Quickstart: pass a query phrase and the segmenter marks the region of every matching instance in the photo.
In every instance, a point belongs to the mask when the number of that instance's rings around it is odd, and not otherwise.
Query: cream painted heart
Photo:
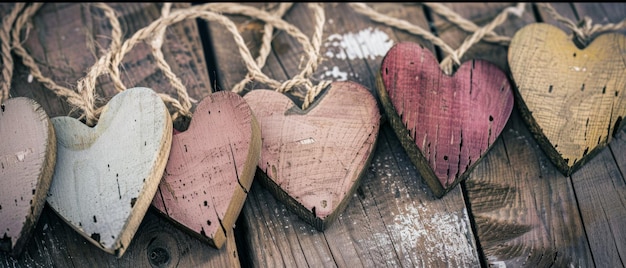
[[[358,186],[360,177],[368,165],[378,135],[380,116],[376,101],[368,90],[354,82],[334,82],[320,100],[305,111],[300,110],[288,97],[280,93],[268,90],[254,90],[244,96],[260,123],[262,135],[262,147],[259,168],[262,172],[259,179],[290,209],[319,230],[324,230],[339,214],[347,205],[349,199]]]
[[[197,106],[188,130],[174,134],[172,138],[172,147],[162,181],[152,203],[159,211],[201,239],[206,240],[215,247],[220,248],[226,240],[226,229],[233,226],[242,208],[253,180],[261,149],[261,135],[259,126],[249,106],[238,94],[226,91],[219,91],[208,96]]]
[[[415,43],[397,43],[387,54],[383,60],[377,86],[381,101],[392,126],[409,157],[435,195],[440,198],[460,182],[467,178],[471,171],[489,150],[504,128],[513,108],[513,93],[507,75],[496,66],[486,61],[474,60],[463,63],[451,77],[443,73],[436,58],[430,51]]]
[[[543,149],[562,173],[569,175],[575,171],[610,142],[614,134],[623,126],[626,111],[626,36],[616,33],[611,33],[600,35],[584,49],[579,49],[566,34],[556,27],[543,23],[536,23],[524,27],[516,33],[510,44],[508,58],[513,78],[516,84],[520,110],[524,118]]]
[[[18,256],[26,244],[34,228],[45,203],[46,197],[50,184],[56,160],[56,140],[54,130],[46,113],[38,103],[28,98],[19,97],[10,99],[1,105],[0,118],[0,239],[0,249],[11,252],[14,256]]]
[[[91,242],[107,252],[120,257],[128,247],[156,192],[164,170],[171,146],[172,126],[170,115],[160,97],[149,88],[133,88],[128,89],[112,98],[103,111],[97,125],[91,128],[71,117],[57,117],[52,119],[57,138],[57,162],[47,201],[60,216],[77,231]]]

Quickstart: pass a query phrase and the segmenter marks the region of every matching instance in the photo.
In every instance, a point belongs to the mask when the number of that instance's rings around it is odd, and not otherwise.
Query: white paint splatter
[[[33,79],[33,75],[31,74],[29,74],[27,78],[27,81],[28,83],[32,83]]]
[[[393,42],[385,32],[370,27],[357,33],[333,34],[328,37],[327,41],[324,45],[327,49],[325,56],[330,58],[345,59],[373,59],[384,56],[394,44]]]
[[[421,256],[426,263],[445,261],[450,262],[452,266],[478,262],[478,257],[473,250],[472,241],[468,236],[470,231],[468,226],[467,219],[466,210],[457,212],[437,213],[428,212],[427,208],[423,205],[405,204],[405,210],[394,216],[394,222],[389,225],[389,231],[401,238],[400,245],[401,251],[408,252],[412,252],[416,247],[428,249],[428,252],[423,252]],[[380,239],[387,234],[375,234],[374,237]]]
[[[331,69],[333,70],[326,70],[325,73],[320,76],[323,80],[326,77],[331,77],[337,80],[338,81],[343,81],[347,80],[348,74],[347,72],[340,71],[338,66],[335,66]]]
[[[312,138],[309,138],[305,139],[298,141],[300,144],[305,145],[315,143],[315,140]]]

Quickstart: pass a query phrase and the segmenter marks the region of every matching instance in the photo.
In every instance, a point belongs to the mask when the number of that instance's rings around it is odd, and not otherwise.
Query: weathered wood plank
[[[483,161],[471,174],[466,183],[472,216],[475,221],[479,243],[489,264],[495,266],[533,267],[560,266],[590,267],[593,262],[578,210],[576,197],[569,178],[562,175],[552,164],[540,148],[521,119],[518,111],[514,110],[510,120],[501,137]]]
[[[355,195],[335,223],[323,232],[319,232],[289,211],[264,188],[254,183],[237,229],[241,232],[243,243],[241,252],[247,252],[250,264],[257,267],[292,266],[330,267],[337,266],[393,267],[402,266],[479,266],[479,260],[460,188],[455,189],[442,199],[435,198],[411,163],[388,125],[383,125],[372,163]],[[379,70],[382,58],[395,42],[402,41],[422,42],[423,40],[375,23],[356,13],[347,4],[327,3],[325,7],[327,20],[321,53],[326,57],[312,78],[317,79],[349,80],[359,83],[369,89],[375,96],[375,75]],[[301,54],[299,44],[280,31],[273,40],[273,50],[264,69],[265,73],[278,80],[284,80],[297,74]],[[230,45],[230,38],[213,40],[217,64],[220,70],[219,82],[226,91],[244,76],[226,76],[244,68],[237,51]],[[407,19],[424,27],[428,27],[421,7],[396,3],[372,4],[375,9]],[[297,4],[286,14],[285,19],[300,28],[306,35],[311,36],[313,19],[309,9],[303,4]],[[226,32],[218,25],[210,25],[211,36],[226,36]],[[260,45],[254,40],[246,39],[254,51]],[[251,82],[250,88],[264,88]]]
[[[206,243],[187,235],[150,209],[124,256],[119,260],[89,243],[54,214],[49,206],[44,212],[31,241],[20,258],[12,258],[4,254],[0,255],[0,266],[47,266],[72,267],[151,266],[151,256],[162,261],[167,259],[162,256],[169,256],[170,262],[156,262],[155,266],[171,267],[177,264],[190,267],[205,266],[239,266],[238,255],[232,234],[223,249],[215,250]],[[27,49],[36,59],[44,73],[58,83],[67,86],[75,85],[76,81],[85,74],[101,52],[107,48],[110,36],[109,24],[99,10],[86,4],[47,4],[34,16],[29,36],[25,43]],[[166,60],[187,87],[192,98],[200,100],[211,92],[210,84],[202,46],[195,21],[187,21],[168,28],[163,48]],[[155,65],[148,46],[139,44],[123,61],[122,78],[127,87],[139,85],[149,87],[158,92],[165,92],[176,97],[174,90]],[[53,94],[36,81],[29,82],[29,74],[18,58],[11,92],[13,96],[27,96],[39,102],[50,116],[67,115],[71,111],[66,102]],[[160,15],[160,4],[138,3],[131,4],[111,3],[118,13],[126,39],[138,29],[147,25]],[[101,85],[97,89],[99,94],[105,94],[105,99],[111,98],[115,91],[108,78],[100,78]],[[168,241],[157,249],[150,246],[152,241],[163,240]],[[175,3],[174,8],[189,5]]]
[[[611,267],[624,266],[624,261],[626,242],[624,231],[626,214],[626,207],[624,203],[626,192],[624,184],[624,169],[626,165],[623,151],[617,149],[626,147],[626,142],[623,138],[624,127],[614,132],[616,138],[611,141],[609,145],[610,149],[605,148],[593,159],[586,164],[577,172],[572,174],[571,178],[583,223],[583,227],[588,238],[591,251],[595,264],[600,267]],[[552,4],[561,15],[565,16],[574,21],[586,16],[590,17],[595,23],[619,22],[624,19],[623,15],[626,8],[626,4],[616,3],[593,4],[589,3],[575,3],[570,6],[570,11],[559,9],[557,4]],[[547,20],[552,18],[544,12],[540,14]],[[621,34],[626,32],[622,29]]]
[[[228,235],[228,241],[223,249],[217,250],[182,231],[168,220],[162,217],[153,209],[149,209],[126,253],[122,258],[117,258],[92,245],[89,241],[76,232],[52,211],[50,207],[46,206],[43,211],[39,222],[34,232],[34,236],[21,256],[16,258],[10,257],[5,253],[0,253],[0,267],[162,267],[239,267],[238,255],[233,235]]]
[[[504,130],[501,144],[498,142],[484,161],[485,165],[479,165],[467,181],[468,196],[472,213],[475,220],[479,242],[490,265],[523,266],[594,266],[594,259],[587,238],[594,232],[584,232],[585,228],[578,209],[579,203],[577,199],[578,188],[572,186],[572,180],[561,175],[538,146],[518,114],[515,110],[508,125]],[[512,28],[506,25],[496,30],[500,34],[503,29],[513,33],[525,24],[535,21],[531,15],[531,19]],[[463,4],[449,5],[458,12],[462,13],[465,9]],[[504,60],[507,58],[494,55],[495,60]],[[441,36],[446,39],[444,31]],[[495,48],[488,52],[499,50]]]

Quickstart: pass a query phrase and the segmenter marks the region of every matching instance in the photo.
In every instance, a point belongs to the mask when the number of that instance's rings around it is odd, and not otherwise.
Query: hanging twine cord
[[[259,69],[263,68],[266,62],[268,56],[271,51],[271,42],[273,37],[274,25],[267,23],[264,26],[262,39],[261,43],[261,47],[259,49],[259,54],[256,59],[256,63]],[[240,82],[233,86],[232,91],[235,92],[239,92],[243,91],[246,85],[251,82],[253,77],[251,73],[249,72],[244,79],[243,78]],[[280,18],[293,6],[293,3],[280,3],[277,10],[271,13]]]
[[[618,23],[600,24],[593,24],[592,19],[585,15],[582,20],[577,23],[565,17],[560,15],[554,8],[551,4],[547,3],[536,3],[541,7],[556,20],[572,31],[575,37],[579,42],[585,46],[589,44],[595,35],[605,32],[618,30],[626,28],[626,19],[625,19]]]
[[[79,81],[77,88],[77,92],[66,87],[61,86],[57,84],[51,79],[44,76],[33,58],[26,50],[23,46],[20,36],[21,31],[27,23],[30,18],[40,9],[43,3],[34,3],[26,8],[18,18],[11,33],[13,49],[17,55],[21,57],[24,65],[30,69],[30,74],[47,88],[57,95],[65,98],[69,104],[73,106],[72,112],[78,109],[84,113],[78,119],[85,118],[88,125],[93,125],[97,118],[97,112],[94,107],[95,105],[95,82],[87,81]],[[93,5],[103,10],[105,15],[109,20],[113,29],[111,47],[114,48],[118,47],[121,42],[121,32],[117,18],[114,10],[107,5],[102,3],[96,3]],[[106,62],[111,59],[105,55],[98,60],[96,66],[106,66]],[[106,70],[102,68],[97,71],[104,73]]]
[[[173,121],[182,115],[190,119],[191,113],[192,102],[187,92],[186,88],[178,77],[174,74],[169,65],[165,60],[162,50],[162,46],[164,42],[165,36],[166,28],[161,28],[155,35],[151,43],[152,51],[158,67],[168,79],[173,88],[175,89],[179,97],[177,101],[170,100],[177,111],[172,116]],[[164,3],[161,13],[162,18],[169,15],[173,3]],[[119,70],[119,68],[110,68],[114,70]],[[162,100],[165,96],[161,96]]]
[[[258,81],[271,87],[282,93],[287,92],[297,86],[302,85],[307,89],[302,108],[306,109],[321,90],[329,85],[331,81],[321,81],[318,85],[314,85],[309,78],[316,70],[321,58],[320,49],[322,41],[323,28],[325,20],[325,15],[323,7],[319,4],[310,2],[308,7],[312,9],[315,20],[315,29],[310,45],[307,38],[294,26],[287,23],[288,28],[282,29],[297,40],[302,44],[308,59],[301,72],[292,78],[278,85],[275,84],[276,81],[269,81],[265,80],[265,76],[261,74],[260,80],[257,72],[260,68],[251,68],[251,66],[247,65],[249,72],[246,78],[232,91],[239,92],[244,88],[239,86],[250,81]],[[267,17],[265,12],[257,13],[254,8],[244,5],[220,4],[207,4],[199,6],[200,9],[211,9],[226,13],[243,15],[262,20],[267,24],[272,24],[274,27],[279,28],[276,23],[283,23],[282,19],[274,17]],[[250,62],[245,54],[241,53],[244,62]],[[269,45],[268,39],[264,39],[263,43]],[[238,32],[232,32],[233,35],[239,35]]]
[[[389,26],[397,28],[422,37],[441,48],[449,55],[440,62],[441,68],[445,74],[450,75],[453,73],[454,67],[461,64],[460,59],[473,45],[481,41],[483,38],[506,20],[509,14],[514,14],[517,16],[521,16],[525,9],[525,3],[519,3],[514,7],[510,7],[506,8],[487,25],[477,29],[472,35],[466,38],[459,48],[454,50],[441,39],[424,29],[409,22],[388,16],[380,13],[362,3],[351,3],[350,5],[355,11],[368,17],[372,20],[382,23]]]
[[[118,69],[125,54],[131,51],[134,46],[141,41],[151,37],[153,32],[157,32],[166,27],[184,20],[198,18],[222,24],[232,34],[249,74],[248,79],[266,84],[276,89],[280,92],[286,92],[299,85],[303,85],[311,91],[318,92],[317,87],[327,86],[328,82],[321,83],[314,87],[308,78],[317,68],[319,57],[319,47],[321,47],[321,29],[324,20],[322,7],[316,4],[311,4],[316,18],[321,16],[319,25],[314,36],[314,41],[310,43],[308,38],[294,26],[271,14],[262,10],[249,6],[233,4],[212,3],[185,9],[178,9],[172,12],[167,16],[158,19],[149,25],[139,30],[131,37],[123,43],[119,51],[115,52],[112,57],[111,68]],[[276,28],[283,30],[295,38],[304,48],[308,60],[300,74],[285,82],[281,83],[268,77],[262,72],[249,51],[235,24],[228,18],[215,12],[243,15],[264,21]]]
[[[481,41],[484,36],[492,31],[507,20],[509,14],[514,14],[520,18],[525,9],[526,5],[525,3],[519,3],[514,7],[508,7],[506,8],[488,24],[474,32],[471,36],[467,37],[461,45],[455,52],[458,58],[460,58],[475,44]],[[450,75],[454,67],[454,62],[452,62],[452,58],[448,55],[441,63],[442,68],[446,74]]]
[[[28,7],[17,20],[16,25],[12,32],[16,54],[22,57],[24,64],[31,69],[31,73],[38,81],[58,95],[65,98],[69,104],[83,112],[80,118],[85,118],[88,125],[94,125],[103,107],[95,109],[95,88],[98,77],[104,74],[109,74],[117,91],[126,90],[119,74],[119,67],[125,54],[131,51],[134,45],[143,40],[151,39],[151,44],[157,59],[157,64],[167,77],[177,91],[182,103],[165,94],[159,94],[164,101],[172,105],[177,111],[174,116],[181,115],[190,116],[189,111],[191,104],[185,88],[162,57],[161,49],[165,28],[182,20],[199,18],[219,23],[225,26],[229,32],[233,33],[236,45],[250,74],[251,80],[261,82],[274,88],[281,92],[287,92],[296,86],[303,85],[308,89],[304,107],[308,106],[316,94],[330,82],[324,81],[315,87],[308,78],[316,69],[320,59],[319,55],[324,17],[323,8],[317,4],[309,4],[314,12],[317,24],[312,42],[294,26],[271,14],[249,6],[230,4],[214,3],[192,8],[170,11],[171,5],[164,6],[161,17],[149,25],[139,30],[129,39],[121,43],[121,28],[113,10],[105,4],[96,4],[105,11],[105,15],[110,19],[113,30],[111,46],[107,53],[101,57],[89,70],[86,76],[78,80],[77,91],[61,86],[43,75],[34,60],[22,46],[19,37],[21,30],[29,19],[35,14],[42,4],[37,3]],[[266,76],[260,69],[247,48],[244,41],[233,22],[226,17],[215,12],[244,15],[264,21],[266,24],[284,31],[295,38],[303,47],[308,60],[301,72],[292,79],[281,83]],[[284,13],[289,6],[282,6],[276,13]],[[269,52],[263,52],[262,58],[266,58]],[[257,59],[263,65],[266,59]],[[263,40],[271,40],[271,37]]]
[[[4,17],[2,21],[2,29],[0,29],[0,46],[2,65],[2,74],[3,82],[0,86],[0,104],[9,98],[10,88],[13,72],[13,60],[11,54],[11,50],[10,35],[11,29],[20,12],[24,8],[25,4],[23,3],[15,3],[14,7],[9,14]]]
[[[444,18],[458,27],[467,32],[472,33],[477,31],[481,28],[475,24],[471,21],[461,16],[446,6],[440,3],[422,3],[440,16]],[[501,36],[493,32],[488,32],[483,38],[483,40],[489,42],[505,46],[509,45],[511,37],[505,36]]]

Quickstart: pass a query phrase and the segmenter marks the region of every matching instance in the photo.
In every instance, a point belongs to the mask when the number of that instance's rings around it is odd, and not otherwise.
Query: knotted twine
[[[350,3],[349,5],[357,12],[368,17],[372,20],[420,36],[425,39],[444,50],[448,55],[440,64],[442,71],[448,75],[452,75],[455,66],[461,66],[460,58],[475,44],[481,41],[488,34],[493,35],[491,32],[506,20],[509,14],[513,14],[520,17],[525,10],[525,3],[519,3],[515,6],[506,8],[489,23],[481,28],[476,29],[472,35],[468,36],[457,50],[454,50],[441,39],[424,29],[407,21],[382,14],[362,3]]]
[[[574,40],[584,47],[586,47],[593,39],[597,35],[604,32],[619,30],[626,27],[626,19],[625,19],[618,23],[598,24],[593,24],[591,17],[585,16],[577,23],[559,14],[550,3],[536,3],[545,10],[556,20],[572,31],[574,36]]]
[[[12,33],[12,39],[13,49],[22,59],[23,64],[30,69],[30,74],[47,88],[57,95],[65,98],[68,103],[73,106],[72,111],[79,109],[84,113],[78,119],[85,118],[88,125],[93,125],[97,117],[97,112],[94,107],[95,103],[95,82],[92,84],[87,84],[83,81],[78,83],[77,92],[68,88],[58,85],[51,79],[44,76],[35,61],[21,44],[20,32],[27,22],[39,9],[44,3],[35,3],[25,8],[21,15],[16,20]],[[105,15],[109,20],[113,29],[111,47],[113,49],[117,48],[121,42],[121,29],[114,10],[107,5],[102,3],[94,3],[95,6],[103,10]],[[111,59],[104,56],[100,58],[95,66],[103,65]],[[102,68],[98,71],[104,72]]]
[[[26,3],[15,3],[14,7],[9,14],[4,17],[2,21],[2,29],[0,29],[0,48],[2,64],[2,76],[3,82],[0,86],[0,104],[1,104],[10,97],[10,88],[13,72],[13,62],[12,57],[10,53],[11,49],[10,36],[11,29],[20,12],[24,7]]]
[[[120,46],[115,37],[108,52],[97,61],[85,77],[79,80],[77,88],[78,93],[58,85],[50,79],[43,76],[32,58],[20,44],[19,33],[28,19],[38,10],[41,4],[35,4],[27,8],[19,18],[13,31],[15,52],[21,56],[25,65],[31,69],[31,73],[38,81],[58,95],[66,98],[69,104],[85,113],[79,118],[85,118],[88,125],[93,125],[103,108],[94,109],[95,87],[98,76],[108,73],[112,79],[117,90],[125,90],[123,84],[119,78],[119,67],[124,55],[130,51],[135,44],[142,40],[148,39],[168,26],[183,20],[200,18],[222,24],[232,33],[248,70],[251,75],[248,76],[250,81],[258,81],[273,87],[280,92],[286,92],[297,85],[303,85],[307,87],[308,103],[306,97],[304,107],[330,82],[326,81],[315,86],[307,78],[314,72],[319,60],[319,48],[321,44],[321,29],[325,20],[322,7],[316,4],[309,4],[314,11],[318,27],[315,34],[313,43],[294,26],[264,11],[249,6],[217,3],[177,10],[172,12],[165,11],[163,16],[144,28],[139,30]],[[245,15],[262,21],[286,32],[297,39],[304,48],[309,59],[301,73],[289,80],[282,83],[269,78],[261,72],[259,67],[250,54],[234,23],[228,18],[212,11],[225,13]],[[114,12],[111,8],[103,4],[97,4],[103,9],[110,20],[115,33],[121,33],[120,27]],[[182,105],[177,101],[164,94],[160,94],[161,98],[170,103],[178,110],[177,114],[188,115],[189,104]],[[173,76],[166,75],[179,93],[179,98],[186,99],[186,91],[178,79]],[[163,59],[159,64],[160,68],[166,73],[171,71]],[[159,40],[153,43],[153,48],[159,47]],[[262,58],[260,62],[265,63]]]

